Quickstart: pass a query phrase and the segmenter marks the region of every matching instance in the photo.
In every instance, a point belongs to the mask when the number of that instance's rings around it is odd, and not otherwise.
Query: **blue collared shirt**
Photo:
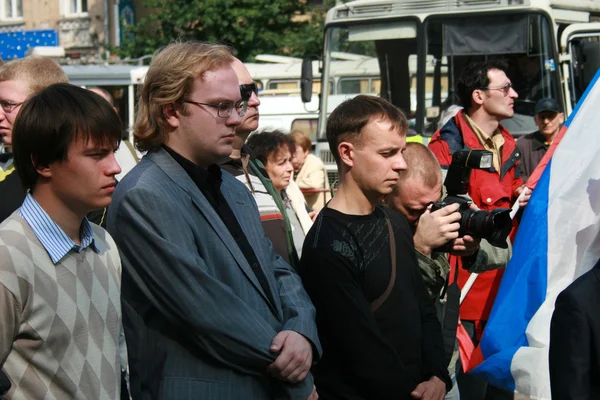
[[[95,252],[99,252],[95,244],[93,231],[87,218],[84,218],[80,230],[80,239],[81,245],[76,244],[50,217],[33,197],[28,193],[21,207],[18,211],[18,215],[24,218],[31,228],[36,236],[48,253],[54,264],[56,264],[68,253],[72,250],[78,253],[90,246]]]

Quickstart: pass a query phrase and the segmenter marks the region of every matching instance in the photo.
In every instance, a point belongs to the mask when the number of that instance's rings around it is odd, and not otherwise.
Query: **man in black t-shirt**
[[[402,153],[406,143],[407,120],[400,110],[381,98],[361,95],[346,101],[334,110],[327,123],[327,139],[340,171],[340,183],[336,195],[321,212],[305,240],[300,268],[304,284],[317,310],[317,325],[323,349],[323,359],[314,368],[315,383],[321,399],[406,399],[415,398],[441,400],[451,386],[446,366],[440,327],[433,304],[427,293],[417,265],[411,230],[405,218],[397,212],[378,206],[383,196],[391,193],[399,178],[398,172],[407,168]]]

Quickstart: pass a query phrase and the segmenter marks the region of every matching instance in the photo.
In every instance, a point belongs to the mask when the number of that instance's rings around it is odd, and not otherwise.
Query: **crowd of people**
[[[260,102],[256,83],[230,47],[212,43],[176,42],[156,51],[141,89],[133,135],[137,150],[145,155],[123,175],[119,159],[123,153],[137,161],[137,151],[123,144],[121,124],[108,93],[71,86],[58,64],[44,58],[30,57],[0,65],[0,136],[8,151],[0,158],[0,390],[7,399],[425,399],[511,399],[513,394],[463,372],[454,335],[459,319],[476,345],[482,336],[519,223],[515,217],[506,245],[498,247],[474,235],[459,235],[462,216],[457,203],[435,207],[445,196],[443,181],[455,151],[481,149],[491,153],[491,166],[471,171],[467,196],[473,209],[488,210],[527,205],[530,194],[523,184],[565,119],[554,99],[539,100],[535,118],[540,130],[517,141],[499,122],[512,116],[515,93],[501,61],[472,62],[462,73],[456,89],[462,105],[433,136],[429,145],[407,143],[408,121],[402,111],[381,97],[360,95],[341,103],[327,119],[326,136],[340,175],[333,198],[323,163],[311,153],[311,141],[302,132],[257,132]],[[480,274],[460,304],[460,291],[474,272]]]

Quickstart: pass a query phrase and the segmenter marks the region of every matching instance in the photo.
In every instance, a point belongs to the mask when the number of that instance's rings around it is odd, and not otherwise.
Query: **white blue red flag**
[[[523,215],[513,247],[513,256],[507,267],[480,345],[473,353],[467,369],[494,385],[515,391],[518,397],[550,399],[548,355],[550,323],[557,295],[575,279],[590,269],[600,257],[600,88],[599,71],[565,125],[568,129],[542,173]]]

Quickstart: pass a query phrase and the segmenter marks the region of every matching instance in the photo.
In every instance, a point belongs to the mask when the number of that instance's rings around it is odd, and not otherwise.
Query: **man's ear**
[[[355,151],[353,144],[348,142],[341,142],[338,146],[338,153],[343,164],[349,167],[353,166]]]
[[[179,119],[181,114],[174,103],[170,103],[172,104],[168,104],[163,107],[163,113],[167,122],[172,128],[178,128],[180,123]]]
[[[36,165],[36,162],[35,162],[32,157],[31,161],[35,168],[38,174],[43,177],[48,179],[52,177],[52,171],[49,165]]]
[[[561,112],[560,114],[559,112],[559,121],[560,125],[563,125],[565,121],[565,114]]]
[[[472,102],[475,104],[479,105],[483,104],[484,99],[483,92],[483,91],[479,89],[475,89],[472,93]]]

